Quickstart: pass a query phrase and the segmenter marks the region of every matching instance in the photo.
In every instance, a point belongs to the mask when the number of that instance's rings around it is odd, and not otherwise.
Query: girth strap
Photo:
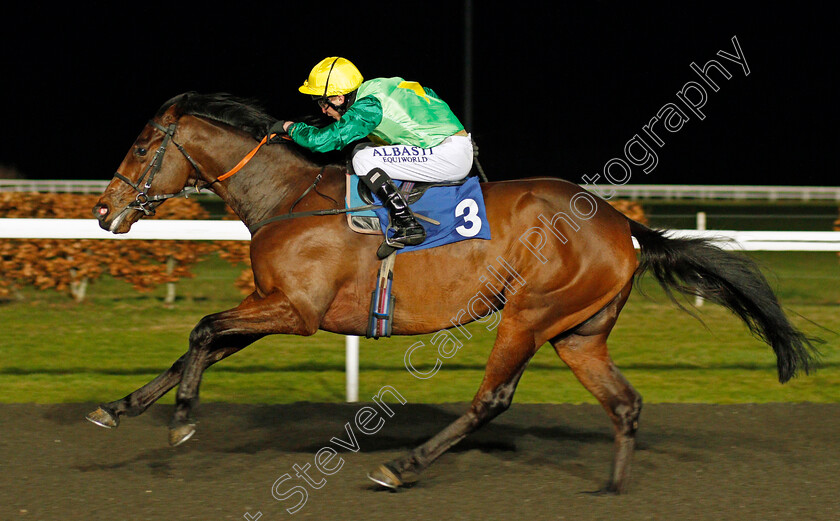
[[[393,276],[393,270],[397,252],[393,252],[381,261],[376,284],[371,296],[371,304],[366,338],[391,337],[393,316],[396,297],[392,292]]]

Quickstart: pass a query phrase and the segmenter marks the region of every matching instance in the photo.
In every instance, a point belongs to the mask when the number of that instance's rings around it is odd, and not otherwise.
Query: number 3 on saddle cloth
[[[400,248],[394,253],[402,253],[435,247],[470,239],[490,240],[491,236],[481,188],[477,177],[469,177],[462,181],[451,183],[419,183],[395,181],[406,196],[411,208],[426,231],[426,239],[422,244]],[[378,338],[382,336],[390,336],[394,302],[394,297],[391,293],[391,283],[393,279],[393,264],[395,255],[391,255],[383,261],[372,296],[367,338]],[[348,213],[348,224],[355,232],[382,235],[388,232],[388,211],[384,208],[375,208]],[[347,175],[346,208],[355,208],[373,204],[380,206],[380,201],[353,175]]]

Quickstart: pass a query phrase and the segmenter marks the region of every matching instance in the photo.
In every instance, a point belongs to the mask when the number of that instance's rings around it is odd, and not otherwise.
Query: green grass
[[[123,283],[105,277],[90,287],[87,301],[78,305],[57,292],[25,290],[25,301],[0,303],[0,322],[5,332],[0,348],[0,403],[105,402],[124,396],[156,376],[187,350],[187,334],[202,316],[235,306],[241,297],[232,283],[240,270],[214,257],[197,265],[195,278],[179,282],[179,299],[171,309],[163,305],[163,288],[150,294],[139,294]],[[840,320],[840,264],[835,253],[754,253],[754,257],[772,273],[769,277],[796,324],[810,334],[824,337],[822,369],[781,386],[776,379],[774,357],[770,348],[750,336],[744,325],[722,308],[707,304],[699,309],[704,324],[673,306],[650,281],[642,285],[650,299],[636,292],[626,306],[610,340],[612,357],[648,403],[665,402],[731,403],[789,401],[840,402]],[[263,339],[206,371],[202,383],[201,400],[248,403],[335,402],[344,401],[344,336],[321,332],[311,337],[274,336]],[[494,334],[478,324],[469,324],[473,338],[430,379],[420,380],[411,375],[402,364],[405,350],[420,339],[428,345],[431,335],[360,341],[360,400],[367,401],[384,385],[392,385],[413,403],[470,401],[480,382]],[[595,402],[548,346],[542,346],[520,382],[516,402]],[[418,369],[428,369],[434,361],[431,349],[419,349],[414,359]],[[161,403],[172,403],[172,392]]]

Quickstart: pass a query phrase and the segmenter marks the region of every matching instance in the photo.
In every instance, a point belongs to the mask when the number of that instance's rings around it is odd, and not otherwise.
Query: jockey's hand
[[[291,122],[286,121],[282,120],[278,120],[278,121],[271,125],[268,131],[268,135],[277,134],[278,136],[287,134],[287,129]]]
[[[283,136],[287,135],[287,129],[293,123],[284,120],[280,120],[272,124],[267,133],[268,139],[268,144],[280,142]],[[275,137],[271,138],[272,134]]]

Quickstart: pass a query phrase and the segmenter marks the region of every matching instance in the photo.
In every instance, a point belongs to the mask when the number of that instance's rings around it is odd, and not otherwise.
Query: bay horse
[[[402,457],[379,466],[368,477],[392,489],[408,484],[448,449],[510,407],[518,381],[536,350],[547,342],[606,411],[614,427],[615,451],[612,470],[602,492],[621,493],[625,490],[643,400],[622,374],[608,355],[607,340],[638,276],[649,271],[667,291],[700,296],[728,308],[775,351],[780,382],[812,367],[817,354],[811,340],[790,323],[771,288],[751,259],[698,238],[671,238],[630,219],[576,184],[553,177],[481,183],[492,240],[469,240],[399,255],[394,269],[393,290],[399,300],[394,313],[392,335],[415,335],[444,331],[503,309],[483,378],[468,410],[442,431]],[[346,335],[366,334],[370,297],[380,260],[375,255],[382,237],[352,232],[340,212],[325,216],[342,202],[347,174],[342,164],[321,164],[293,143],[268,144],[255,154],[255,142],[265,137],[275,120],[254,103],[225,94],[201,94],[189,92],[168,100],[144,127],[95,206],[94,214],[102,228],[118,234],[129,232],[132,224],[172,197],[205,188],[220,196],[252,231],[250,247],[255,290],[235,308],[203,317],[189,335],[189,348],[169,369],[122,399],[106,403],[88,415],[89,420],[106,427],[116,427],[121,416],[137,416],[177,384],[175,410],[169,428],[169,443],[178,446],[196,431],[191,411],[197,404],[203,370],[269,334],[313,335],[318,329]],[[501,261],[506,265],[492,284],[474,274]],[[480,291],[486,298],[472,301],[470,317],[458,313]],[[638,258],[632,237],[641,246]],[[294,210],[296,218],[283,218]]]

